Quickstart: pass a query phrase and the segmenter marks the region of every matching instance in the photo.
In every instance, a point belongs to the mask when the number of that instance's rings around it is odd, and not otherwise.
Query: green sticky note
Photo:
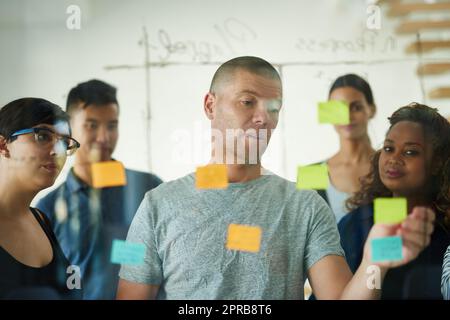
[[[143,264],[145,255],[145,251],[146,249],[144,243],[134,243],[115,239],[117,240],[113,240],[112,246],[111,257],[111,262],[115,264],[130,265],[139,265]]]
[[[396,224],[401,222],[406,219],[407,215],[407,202],[406,198],[377,198],[374,202],[374,223]]]
[[[402,241],[401,237],[397,236],[387,237],[372,239],[371,242],[371,246],[372,262],[398,261],[403,259],[402,246]]]
[[[323,189],[327,189],[329,183],[328,170],[327,165],[322,165],[299,166],[297,174],[297,189],[317,189],[315,190]]]
[[[331,100],[333,101],[321,102],[318,103],[318,117],[319,123],[328,123],[340,125],[346,125],[350,123],[350,112],[349,107],[345,102],[339,101]]]

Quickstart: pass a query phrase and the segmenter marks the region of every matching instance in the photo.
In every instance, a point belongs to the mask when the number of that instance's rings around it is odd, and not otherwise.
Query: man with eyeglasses
[[[79,84],[69,92],[66,107],[69,114],[73,137],[82,144],[75,155],[74,166],[70,171],[65,182],[38,202],[37,207],[48,214],[63,250],[72,264],[80,266],[83,278],[85,299],[114,299],[117,287],[119,266],[110,262],[112,241],[116,239],[124,240],[134,215],[145,193],[159,185],[162,181],[156,175],[126,169],[126,185],[121,187],[94,188],[91,167],[93,163],[113,160],[112,155],[118,140],[119,105],[116,96],[116,88],[102,81],[91,80]]]

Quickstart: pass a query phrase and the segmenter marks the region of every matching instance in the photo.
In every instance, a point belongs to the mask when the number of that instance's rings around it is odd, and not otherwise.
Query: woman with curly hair
[[[407,199],[408,214],[414,214],[415,207],[429,207],[436,213],[435,230],[431,237],[430,245],[423,251],[417,259],[401,267],[388,271],[382,289],[382,299],[441,299],[440,286],[443,256],[450,243],[450,222],[450,123],[434,109],[424,105],[413,103],[395,111],[389,119],[390,125],[382,149],[375,153],[372,160],[370,173],[361,179],[362,189],[347,201],[347,207],[354,210],[346,215],[338,225],[342,244],[350,268],[355,271],[361,262],[364,244],[370,230],[374,223],[373,203],[376,198],[387,197],[402,197]],[[408,228],[403,222],[397,225],[398,228]]]

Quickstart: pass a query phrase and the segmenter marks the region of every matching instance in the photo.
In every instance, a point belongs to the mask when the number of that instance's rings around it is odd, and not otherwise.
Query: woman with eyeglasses
[[[29,205],[38,192],[53,185],[68,156],[74,153],[80,145],[70,137],[69,116],[58,106],[46,100],[37,98],[23,98],[11,102],[0,109],[0,299],[82,299],[82,288],[79,268],[70,265],[59,245],[45,214]]]

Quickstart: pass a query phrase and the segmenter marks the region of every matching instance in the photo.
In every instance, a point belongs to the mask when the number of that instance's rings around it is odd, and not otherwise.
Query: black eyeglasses
[[[35,142],[39,145],[43,147],[54,146],[57,142],[61,142],[64,148],[67,155],[69,156],[74,154],[76,150],[80,147],[80,143],[74,139],[68,136],[58,134],[50,129],[42,127],[38,127],[34,128],[24,129],[14,132],[10,137],[11,141],[15,140],[18,136],[26,134],[33,133],[34,134]]]

